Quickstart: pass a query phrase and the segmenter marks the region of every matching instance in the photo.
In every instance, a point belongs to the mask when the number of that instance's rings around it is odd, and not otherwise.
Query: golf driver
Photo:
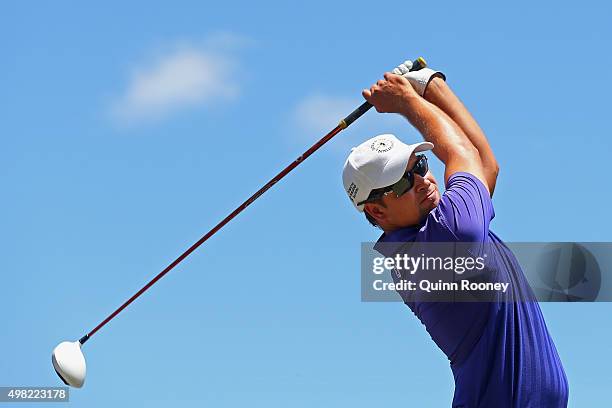
[[[79,389],[84,383],[86,372],[86,365],[84,356],[81,349],[83,344],[100,329],[171,270],[236,216],[307,158],[341,131],[349,126],[372,107],[369,102],[365,102],[339,122],[337,126],[302,154],[232,212],[183,253],[100,323],[91,331],[75,342],[62,342],[53,350],[52,361],[55,371],[65,384]],[[420,57],[412,63],[411,72],[426,67],[426,61]]]

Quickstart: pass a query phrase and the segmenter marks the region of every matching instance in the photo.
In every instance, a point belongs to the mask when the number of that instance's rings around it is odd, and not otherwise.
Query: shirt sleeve
[[[436,221],[437,227],[447,229],[453,239],[462,242],[483,242],[487,239],[490,223],[495,215],[489,192],[481,181],[471,173],[459,172],[452,175],[448,180],[446,190],[442,196],[439,204],[431,215]]]

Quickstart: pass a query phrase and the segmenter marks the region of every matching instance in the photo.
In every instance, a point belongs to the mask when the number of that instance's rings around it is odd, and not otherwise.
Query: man
[[[403,114],[427,141],[407,146],[392,135],[380,135],[365,142],[352,150],[344,166],[343,177],[344,187],[357,210],[364,213],[369,221],[384,231],[375,248],[388,257],[393,257],[400,245],[439,242],[456,242],[495,246],[487,262],[487,273],[510,284],[509,295],[494,302],[459,302],[441,301],[425,303],[402,296],[405,302],[422,322],[434,341],[449,358],[455,382],[453,407],[567,407],[568,385],[562,365],[538,305],[514,255],[488,227],[495,214],[491,200],[498,173],[498,165],[485,135],[471,115],[447,85],[443,75],[430,69],[410,72],[410,63],[406,62],[362,94],[379,112]],[[437,179],[429,172],[426,158],[421,152],[432,151],[445,165],[445,192],[441,195]]]

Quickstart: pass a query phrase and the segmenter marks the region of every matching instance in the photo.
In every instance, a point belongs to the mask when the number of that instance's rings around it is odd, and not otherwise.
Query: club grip
[[[340,122],[340,127],[345,128],[349,126],[356,120],[369,110],[373,105],[366,101],[342,120]],[[416,71],[426,67],[427,65],[425,59],[422,57],[418,57],[413,63],[412,67],[409,71]]]

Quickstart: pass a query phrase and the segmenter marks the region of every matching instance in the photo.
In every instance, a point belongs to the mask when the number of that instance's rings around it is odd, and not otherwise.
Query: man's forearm
[[[498,165],[492,150],[484,133],[473,117],[443,79],[439,78],[433,78],[427,87],[424,97],[428,101],[435,105],[448,115],[463,131],[473,145],[478,150],[489,189],[492,196],[494,189],[499,169]]]
[[[434,144],[433,153],[446,165],[445,180],[456,171],[470,171],[482,179],[484,175],[478,151],[460,127],[448,115],[435,105],[415,94],[415,96],[406,99],[401,112],[422,135],[424,139]]]

